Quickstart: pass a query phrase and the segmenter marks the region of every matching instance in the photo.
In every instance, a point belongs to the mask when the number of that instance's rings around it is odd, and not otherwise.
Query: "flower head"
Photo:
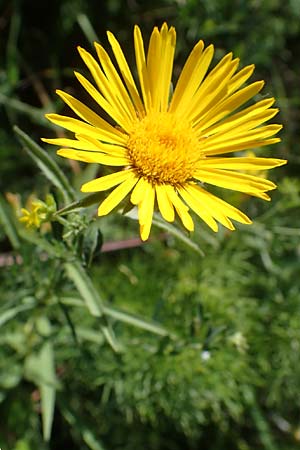
[[[27,200],[25,208],[20,208],[19,215],[19,221],[25,224],[26,228],[39,228],[49,220],[51,215],[55,212],[56,208],[54,198],[50,194],[46,196],[46,203],[36,197],[33,193]]]
[[[134,27],[134,44],[139,87],[137,87],[122,50],[116,38],[108,31],[108,39],[117,64],[114,64],[102,46],[95,42],[98,61],[83,48],[77,48],[97,86],[75,71],[76,78],[94,100],[111,118],[115,125],[109,123],[77,99],[62,91],[56,92],[77,115],[79,119],[53,114],[47,114],[49,120],[76,134],[74,139],[44,139],[49,143],[61,146],[57,153],[64,157],[89,163],[98,163],[116,168],[113,172],[84,184],[80,190],[84,192],[111,191],[99,207],[98,213],[101,217],[111,212],[126,197],[130,195],[130,202],[138,207],[141,238],[145,241],[149,236],[154,209],[158,209],[166,221],[173,222],[177,214],[188,231],[195,229],[190,209],[206,222],[209,227],[217,232],[219,222],[230,230],[234,229],[231,219],[244,224],[252,223],[245,214],[208,191],[206,184],[246,193],[267,200],[271,199],[266,193],[276,187],[275,183],[248,173],[268,169],[285,164],[286,160],[254,157],[232,157],[223,155],[272,144],[281,140],[273,137],[282,127],[276,124],[262,125],[275,116],[278,110],[272,107],[275,99],[267,98],[240,109],[263,88],[264,82],[259,81],[243,86],[255,69],[252,64],[238,71],[239,60],[229,53],[208,73],[214,52],[212,44],[205,48],[203,41],[199,41],[194,47],[185,64],[170,99],[170,92],[176,37],[175,29],[164,24],[160,29],[154,27],[146,55],[140,28]]]
[[[19,221],[25,224],[27,228],[39,228],[41,224],[41,216],[40,214],[42,210],[42,206],[39,202],[38,199],[37,201],[33,201],[29,208],[21,208],[21,212],[22,214],[20,218],[19,217]]]

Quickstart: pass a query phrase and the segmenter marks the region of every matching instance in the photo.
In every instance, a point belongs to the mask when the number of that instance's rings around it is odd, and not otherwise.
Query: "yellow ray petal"
[[[165,188],[165,192],[168,196],[169,200],[174,206],[178,215],[180,218],[183,224],[188,231],[193,231],[194,229],[194,223],[192,219],[192,218],[188,212],[189,209],[186,204],[184,204],[177,194],[172,186],[166,185]]]
[[[224,226],[230,230],[234,230],[235,229],[231,221],[226,215],[220,206],[216,202],[212,203],[210,200],[209,195],[205,196],[206,192],[204,190],[204,196],[201,191],[197,191],[193,188],[197,187],[191,183],[186,186],[186,191],[191,195],[192,199],[190,199],[190,203],[193,203],[196,212],[196,207],[199,215],[200,211],[208,213],[210,215]]]
[[[202,148],[211,147],[215,145],[221,143],[225,145],[229,142],[235,143],[241,141],[253,139],[263,139],[271,136],[277,133],[282,129],[282,125],[274,124],[262,126],[251,130],[246,130],[239,133],[236,133],[234,128],[230,128],[230,129],[223,133],[219,133],[210,136],[202,141]]]
[[[84,49],[80,47],[78,47],[79,54],[87,66],[91,74],[95,81],[100,92],[108,102],[115,111],[114,114],[116,114],[121,110],[121,115],[125,124],[126,129],[128,129],[130,121],[124,108],[119,98],[118,93],[114,88],[114,86],[109,81],[96,60],[95,60],[91,54]]]
[[[129,177],[110,193],[106,199],[102,202],[98,209],[98,215],[101,216],[107,215],[109,213],[122,201],[131,190],[137,181],[137,178],[132,173],[130,178]]]
[[[216,214],[216,210],[223,215],[244,224],[248,224],[252,223],[250,219],[242,212],[228,203],[212,194],[201,187],[197,185],[193,184],[189,184],[188,188],[192,196],[199,199],[205,206],[209,208],[212,213],[213,217],[219,220]]]
[[[215,119],[209,124],[217,123],[223,118],[232,113],[239,107],[253,97],[261,90],[264,85],[264,81],[259,81],[254,83],[236,92],[227,98],[223,101],[217,104],[209,113],[206,118],[209,122],[211,118]],[[197,122],[195,122],[194,126],[197,130]],[[202,119],[199,117],[199,121]]]
[[[117,62],[124,81],[129,92],[136,109],[141,117],[143,117],[145,112],[144,107],[140,98],[140,96],[135,83],[128,65],[121,48],[116,38],[111,32],[107,32],[108,39]]]
[[[126,118],[124,121],[124,116],[119,108],[115,108],[117,107],[111,105],[106,99],[87,79],[78,72],[73,72],[80,83],[93,99],[99,104],[101,108],[103,108],[110,117],[126,131],[128,131],[129,127],[129,122]]]
[[[103,92],[105,88],[106,91],[107,84],[107,80],[105,80],[105,77],[98,63],[92,55],[84,49],[78,45],[77,49],[82,59],[88,68],[92,76],[95,81],[100,92],[102,92],[105,96],[106,98],[106,96]]]
[[[228,170],[212,169],[208,169],[204,170],[199,170],[194,174],[194,178],[206,183],[221,187],[228,189],[234,190],[251,194],[258,194],[261,192],[265,192],[276,188],[276,185],[271,181],[254,176]]]
[[[169,100],[170,87],[172,75],[173,64],[176,42],[176,33],[174,27],[172,27],[168,30],[167,26],[164,22],[160,32],[162,42],[161,47],[161,66],[160,70],[161,76],[159,81],[160,91],[160,111],[167,111]]]
[[[195,72],[199,66],[199,60],[201,56],[204,47],[204,43],[201,39],[194,47],[187,60],[182,70],[176,85],[173,97],[171,103],[170,107],[170,111],[175,110],[177,106],[179,101],[184,93],[187,86],[189,82],[190,88],[196,83],[195,91],[198,86],[199,81],[197,77]]]
[[[225,146],[218,144],[212,148],[205,151],[206,156],[212,156],[222,154],[226,154],[234,152],[238,152],[246,150],[275,144],[282,140],[279,138],[271,138],[273,139],[255,140],[251,140],[230,145],[230,142]]]
[[[112,166],[127,166],[129,163],[128,159],[123,157],[116,157],[93,151],[81,151],[65,148],[64,148],[57,151],[57,154],[66,158],[81,161],[88,163],[95,163],[107,165]]]
[[[169,222],[173,222],[175,218],[175,215],[173,205],[168,196],[164,185],[157,184],[155,187],[156,191],[156,195],[157,199],[158,207],[162,216],[165,220]]]
[[[138,75],[146,111],[147,113],[151,108],[152,104],[151,103],[151,96],[149,79],[146,64],[144,48],[143,39],[139,27],[135,24],[134,31],[134,42],[136,62]]]
[[[81,192],[94,192],[103,191],[111,188],[127,180],[128,179],[132,179],[134,172],[131,168],[127,170],[122,170],[96,179],[88,182],[81,186]]]
[[[244,129],[251,129],[263,123],[267,120],[265,113],[273,104],[275,100],[274,98],[265,99],[250,106],[237,113],[233,114],[221,121],[217,122],[215,116],[210,116],[209,120],[208,115],[204,115],[203,119],[194,127],[198,132],[199,136],[203,134],[207,137],[213,134],[219,133],[223,133],[232,129],[244,127]],[[277,114],[278,109],[271,109],[272,113],[272,117]],[[251,126],[247,125],[251,123]]]
[[[267,201],[271,201],[271,199],[269,195],[264,192],[261,193],[261,192],[257,194],[255,193],[247,193],[246,191],[246,194],[254,196],[262,199]]]
[[[127,155],[127,150],[126,148],[122,146],[105,143],[102,142],[90,136],[86,135],[76,134],[76,138],[84,145],[89,146],[92,151],[98,151],[96,152],[106,153],[107,155],[119,157],[126,157]]]
[[[58,90],[55,92],[63,99],[65,103],[69,105],[72,110],[80,117],[87,122],[94,126],[98,128],[104,128],[110,130],[111,132],[115,132],[117,130],[105,121],[97,114],[78,100],[70,95],[62,91]]]
[[[208,76],[199,88],[186,111],[186,115],[193,121],[197,122],[198,118],[200,118],[216,104],[220,103],[222,99],[226,98],[228,82],[237,68],[239,63],[238,59],[231,61],[230,54],[223,58],[224,62],[223,64],[213,77]]]
[[[253,171],[270,169],[276,167],[286,164],[287,162],[286,160],[270,158],[252,157],[227,157],[225,158],[206,158],[202,160],[199,164],[199,168],[208,168],[221,169],[244,170],[255,170]]]
[[[98,149],[93,145],[86,142],[81,141],[77,139],[73,140],[74,139],[62,138],[58,138],[50,139],[42,138],[41,140],[44,142],[55,145],[63,147],[79,149],[83,150],[98,151]]]
[[[141,202],[138,207],[138,212],[140,228],[141,239],[144,241],[148,239],[150,232],[151,227],[154,208],[155,193],[154,189],[151,184],[147,183],[146,189],[144,191],[144,196]]]
[[[236,135],[249,131],[253,129],[266,122],[272,118],[280,111],[276,108],[269,108],[269,109],[262,111],[253,118],[248,117],[248,120],[241,120],[240,123],[235,122],[223,128],[219,127],[218,136],[225,136],[232,132]],[[205,133],[206,136],[213,134],[216,134],[213,126],[209,134]]]
[[[217,232],[218,230],[218,225],[210,213],[209,214],[204,206],[194,199],[194,197],[190,194],[189,190],[190,191],[189,185],[188,185],[183,188],[180,188],[179,191],[180,194],[184,200],[197,215],[214,231]]]
[[[170,105],[169,111],[172,112],[178,111],[179,115],[182,107],[184,109],[190,102],[205,76],[212,59],[214,52],[214,47],[210,45],[202,52],[204,44],[201,40],[194,48],[184,67],[176,86]]]
[[[168,106],[170,87],[176,41],[176,33],[174,28],[172,26],[169,30],[165,22],[159,32],[157,27],[155,27],[151,35],[147,56],[147,68],[149,80],[149,84],[151,95],[152,107],[154,111],[166,111]]]
[[[215,82],[216,79],[220,78],[220,74],[225,74],[232,63],[232,53],[229,53],[224,56],[212,70],[208,73],[203,81],[199,86],[196,92],[196,95],[193,97],[192,102],[193,104],[195,101],[195,97],[196,97],[200,94],[201,96],[201,92],[209,90],[209,87],[212,86],[212,91],[216,83]],[[235,65],[237,65],[239,60],[235,60]]]
[[[260,127],[236,136],[235,137],[234,130],[230,133],[224,136],[215,135],[206,139],[202,143],[202,150],[206,156],[210,156],[214,155],[227,153],[232,151],[236,151],[249,148],[249,142],[253,148],[265,145],[264,140],[276,134],[281,130],[282,126],[280,125],[269,125]]]
[[[130,200],[132,204],[136,205],[140,203],[142,201],[143,197],[149,186],[149,184],[145,179],[141,177],[138,182],[135,186],[132,192]]]
[[[253,64],[245,67],[241,70],[235,75],[232,78],[229,83],[228,88],[228,95],[230,95],[236,91],[238,89],[250,78],[256,66]]]
[[[161,66],[160,61],[158,64],[158,60],[161,56],[161,37],[158,28],[154,27],[150,38],[147,55],[147,67],[149,79],[149,90],[150,88],[152,106],[155,111],[159,111],[160,101],[159,79],[159,75],[161,70]]]
[[[45,117],[52,122],[66,129],[75,133],[82,134],[86,134],[105,142],[120,144],[126,144],[128,138],[123,134],[116,129],[112,127],[104,121],[103,121],[108,127],[104,129],[104,128],[95,127],[84,122],[80,120],[69,117],[56,114],[46,114]]]
[[[124,111],[129,119],[134,120],[136,119],[137,115],[131,100],[117,71],[112,63],[110,58],[104,48],[99,44],[95,41],[95,46],[99,60],[106,76],[113,89],[119,100],[122,105]]]

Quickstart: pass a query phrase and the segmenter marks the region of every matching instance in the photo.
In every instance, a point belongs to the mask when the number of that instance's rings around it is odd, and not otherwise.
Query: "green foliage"
[[[171,0],[138,2],[68,0],[38,3],[16,0],[5,2],[1,11],[0,70],[1,90],[0,165],[1,169],[0,228],[0,448],[7,450],[57,450],[65,447],[77,450],[133,450],[144,448],[151,450],[253,450],[296,450],[299,446],[300,427],[298,413],[300,399],[299,256],[299,208],[300,204],[299,163],[299,57],[299,1],[255,0],[247,1]],[[178,228],[163,224],[156,217],[153,239],[142,247],[100,253],[102,243],[130,238],[136,231],[136,223],[121,215],[94,220],[94,211],[100,195],[81,198],[77,187],[96,173],[97,167],[64,164],[35,143],[42,136],[56,135],[57,129],[44,120],[44,113],[64,108],[52,93],[59,87],[78,92],[71,71],[80,64],[75,51],[76,45],[89,46],[94,38],[106,43],[105,30],[110,29],[120,38],[129,60],[133,60],[132,47],[132,27],[135,22],[140,24],[147,37],[154,24],[161,24],[165,19],[176,26],[178,37],[177,74],[194,42],[201,38],[216,45],[217,57],[231,50],[241,58],[241,64],[256,63],[256,79],[267,78],[267,92],[277,96],[284,128],[282,145],[273,150],[289,159],[289,165],[279,172],[284,175],[270,205],[237,195],[228,199],[255,218],[253,225],[229,233],[222,228],[216,236],[199,223],[192,239]],[[28,229],[17,220],[19,207],[6,202],[5,192],[19,192],[22,206],[33,191],[43,202],[44,221],[39,230]],[[15,137],[11,131],[14,124],[24,129],[32,138],[18,128]]]
[[[48,439],[53,411],[53,399],[56,394],[56,409],[51,448],[61,445],[57,437],[58,429],[64,429],[62,439],[77,448],[124,448],[129,450],[146,444],[148,449],[195,448],[205,445],[215,449],[235,449],[256,448],[275,450],[285,445],[290,449],[296,448],[297,412],[300,373],[299,356],[300,335],[298,310],[299,228],[290,225],[291,220],[295,223],[300,202],[300,186],[295,179],[286,178],[281,184],[272,207],[261,212],[255,224],[230,234],[223,232],[203,238],[204,229],[195,240],[200,242],[206,255],[202,258],[190,248],[175,241],[171,234],[164,243],[154,242],[134,251],[116,254],[96,256],[97,264],[92,264],[93,288],[83,267],[71,261],[75,258],[62,249],[63,241],[57,244],[48,236],[48,243],[54,251],[45,258],[45,246],[22,244],[22,271],[15,265],[8,267],[1,280],[1,289],[8,293],[1,311],[2,348],[1,361],[9,370],[4,371],[1,380],[2,414],[20,389],[27,398],[27,415],[22,418],[9,412],[5,419],[1,445],[14,435],[11,448],[18,448],[21,439],[30,446],[41,445],[42,434],[34,432],[38,411],[42,412],[44,436]],[[98,291],[105,301],[101,309],[116,342],[123,344],[121,349],[109,338],[91,302]],[[20,433],[11,428],[20,420]],[[68,260],[66,271],[62,271],[64,260]],[[143,315],[141,323],[133,318]],[[289,424],[283,432],[282,423]]]

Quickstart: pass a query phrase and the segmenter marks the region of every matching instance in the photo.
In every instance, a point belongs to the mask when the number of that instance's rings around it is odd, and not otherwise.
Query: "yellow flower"
[[[175,29],[164,24],[160,30],[155,26],[151,35],[147,53],[145,53],[142,35],[138,25],[134,29],[134,43],[139,89],[136,84],[121,48],[113,34],[108,31],[108,39],[116,61],[115,66],[102,46],[95,42],[98,61],[89,53],[82,48],[78,49],[94,80],[97,88],[82,75],[75,72],[77,79],[92,98],[111,118],[115,126],[109,123],[77,99],[62,91],[56,92],[80,119],[55,114],[46,115],[50,121],[76,134],[74,139],[43,139],[47,142],[65,147],[57,151],[60,156],[90,163],[96,163],[117,167],[114,172],[86,183],[80,188],[84,192],[95,192],[113,189],[99,207],[98,214],[103,216],[111,212],[129,193],[131,204],[137,205],[141,237],[144,241],[149,237],[153,214],[156,207],[166,221],[173,222],[177,214],[187,230],[192,231],[195,225],[188,209],[192,210],[216,232],[219,222],[231,230],[235,229],[230,219],[246,224],[251,223],[250,219],[243,213],[206,190],[204,183],[246,193],[267,200],[271,198],[265,193],[277,187],[273,182],[242,172],[268,169],[285,164],[286,160],[252,157],[221,157],[221,155],[272,144],[281,140],[273,137],[282,127],[276,124],[262,125],[279,111],[272,107],[274,98],[266,98],[241,110],[240,108],[262,89],[264,82],[258,81],[242,88],[253,72],[254,66],[250,64],[237,72],[239,61],[229,53],[208,73],[215,49],[210,45],[205,49],[203,41],[199,41],[194,47],[185,64],[170,99],[170,89],[176,38]]]
[[[20,201],[21,200],[17,199],[18,203],[17,204],[18,206],[16,210],[19,217],[19,221],[25,224],[27,228],[40,228],[43,224],[44,231],[48,231],[50,225],[46,223],[50,220],[51,215],[56,211],[56,205],[53,196],[49,194],[46,197],[46,201],[44,202],[36,198],[35,194],[31,194],[28,198],[26,202],[25,208],[20,208]],[[10,194],[10,202],[12,203],[13,198]]]
[[[33,200],[28,206],[27,208],[21,208],[20,212],[23,214],[19,217],[19,221],[25,224],[27,228],[38,228],[41,226],[42,220],[41,216],[41,212],[44,208],[42,204],[39,200]]]

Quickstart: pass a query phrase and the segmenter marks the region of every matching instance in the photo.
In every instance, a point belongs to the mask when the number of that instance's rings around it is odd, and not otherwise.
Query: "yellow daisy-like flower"
[[[173,222],[177,213],[187,231],[193,231],[194,223],[188,209],[192,210],[216,232],[219,222],[230,230],[235,229],[230,219],[246,224],[252,223],[245,214],[206,190],[203,185],[209,184],[249,194],[266,200],[270,199],[266,192],[276,187],[273,182],[244,172],[264,170],[285,164],[286,160],[252,157],[222,157],[221,155],[276,143],[281,139],[273,137],[282,127],[276,124],[262,125],[279,111],[272,107],[274,98],[266,98],[241,110],[242,106],[262,89],[264,82],[258,81],[242,88],[253,72],[255,66],[249,65],[237,72],[239,61],[229,53],[208,73],[208,69],[214,54],[213,45],[206,47],[201,40],[195,45],[185,64],[170,99],[170,92],[176,37],[175,29],[164,24],[160,30],[155,26],[151,35],[147,53],[145,53],[142,35],[138,25],[134,29],[134,42],[136,62],[140,91],[137,86],[118,42],[112,33],[108,32],[108,39],[117,64],[114,64],[102,46],[95,42],[98,61],[83,48],[78,49],[96,84],[97,88],[82,75],[75,72],[76,77],[84,88],[117,125],[113,126],[81,102],[65,92],[56,91],[81,120],[56,114],[47,114],[49,120],[75,133],[75,139],[45,139],[46,142],[64,147],[57,151],[59,155],[71,159],[117,167],[113,173],[93,180],[81,186],[82,192],[95,192],[113,189],[99,207],[98,214],[103,216],[111,212],[130,193],[130,203],[137,206],[142,240],[148,239],[152,222],[153,213],[156,207],[166,221]]]

